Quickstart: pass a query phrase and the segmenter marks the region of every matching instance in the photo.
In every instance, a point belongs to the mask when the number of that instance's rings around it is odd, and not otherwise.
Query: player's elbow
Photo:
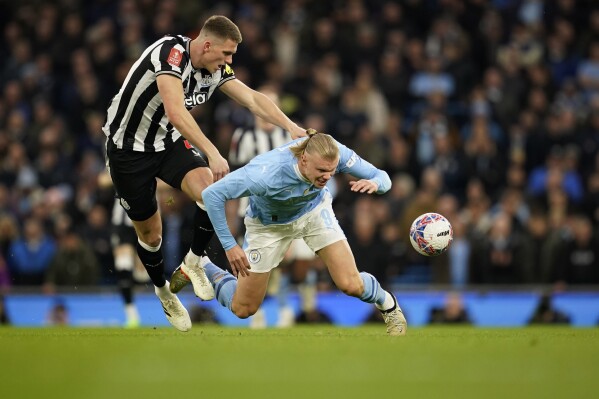
[[[380,179],[381,183],[378,189],[378,193],[381,194],[385,193],[390,190],[392,186],[392,182],[389,176],[386,171],[381,171],[381,174]]]

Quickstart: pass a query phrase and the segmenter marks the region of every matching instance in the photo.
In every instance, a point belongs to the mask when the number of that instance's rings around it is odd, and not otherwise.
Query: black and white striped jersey
[[[269,132],[254,127],[250,128],[237,128],[234,133],[232,139],[229,154],[229,162],[232,168],[239,168],[243,166],[256,156],[269,151],[277,147],[284,145],[292,140],[291,136],[289,132],[275,125],[273,131]]]
[[[132,67],[119,91],[111,101],[103,131],[118,148],[143,152],[152,152],[163,151],[165,147],[177,140],[181,135],[167,119],[162,99],[159,94],[156,77],[162,74],[169,74],[180,78],[183,84],[186,108],[190,109],[209,100],[215,89],[225,82],[236,78],[233,70],[228,64],[213,74],[204,69],[194,70],[190,57],[190,38],[181,35],[173,36],[168,35],[160,39],[148,47]]]

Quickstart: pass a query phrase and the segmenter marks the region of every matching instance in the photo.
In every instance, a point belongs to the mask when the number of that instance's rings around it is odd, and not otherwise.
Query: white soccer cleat
[[[407,322],[405,317],[401,309],[398,305],[396,297],[392,294],[394,301],[394,306],[390,309],[385,311],[381,311],[383,318],[387,326],[387,334],[391,336],[401,336],[406,335],[407,329]]]
[[[180,331],[185,332],[189,331],[192,327],[192,323],[188,312],[176,295],[171,294],[164,298],[157,294],[160,292],[156,286],[155,291],[162,305],[162,307],[167,319],[173,327]]]
[[[200,261],[198,264],[186,263],[184,258],[183,262],[180,266],[180,273],[183,275],[192,283],[195,295],[202,300],[207,301],[213,299],[215,295],[214,289],[211,283],[207,277],[204,268],[204,264],[211,261],[208,257],[202,256]]]

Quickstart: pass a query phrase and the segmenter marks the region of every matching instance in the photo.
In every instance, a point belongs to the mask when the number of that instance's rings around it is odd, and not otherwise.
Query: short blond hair
[[[205,22],[200,32],[200,36],[213,35],[221,39],[225,40],[229,39],[234,41],[238,44],[242,42],[242,36],[238,26],[225,16],[219,15],[215,15],[208,18]]]
[[[304,152],[314,155],[319,155],[323,160],[332,161],[338,159],[339,155],[339,149],[333,137],[327,134],[318,132],[313,129],[309,129],[305,132],[309,137],[296,145],[289,148],[298,160]]]

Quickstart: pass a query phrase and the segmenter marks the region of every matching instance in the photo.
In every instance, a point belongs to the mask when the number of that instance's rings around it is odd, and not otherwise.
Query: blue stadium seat
[[[464,299],[465,307],[469,315],[471,320],[476,326],[493,327],[517,327],[527,325],[532,317],[537,307],[540,300],[540,295],[535,293],[519,293],[497,292],[491,292],[486,294],[467,296]]]
[[[350,297],[340,292],[319,293],[317,306],[320,311],[328,316],[334,324],[345,326],[356,326],[364,323],[369,317],[374,310],[374,305],[363,302],[356,298]]]
[[[444,299],[446,294],[442,292],[395,292],[395,294],[407,320],[409,326],[419,326],[428,324],[430,320],[431,310],[435,307],[443,306]]]
[[[552,307],[556,310],[564,313],[570,317],[570,324],[574,326],[583,327],[597,326],[599,323],[599,293],[588,292],[586,293],[580,292],[582,293],[562,293],[554,294],[551,301]]]

